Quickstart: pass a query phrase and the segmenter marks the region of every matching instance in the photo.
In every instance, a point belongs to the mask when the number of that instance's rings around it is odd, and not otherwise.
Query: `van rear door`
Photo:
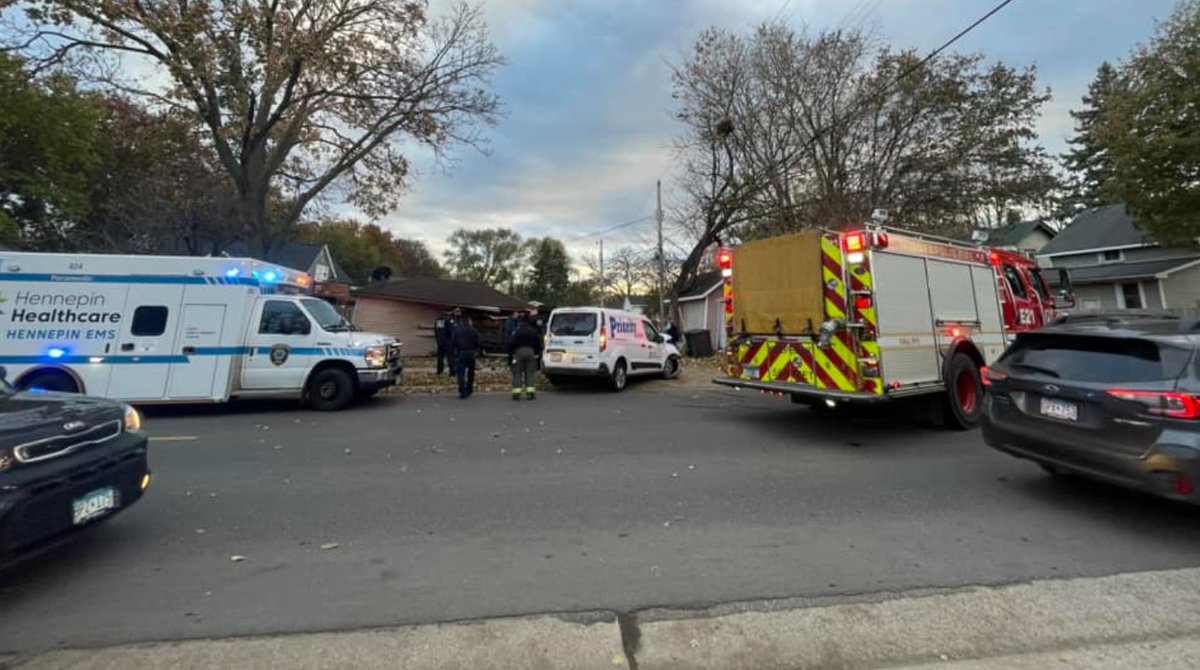
[[[567,364],[599,363],[602,318],[599,310],[573,310],[565,311],[557,310],[552,314],[547,330],[547,340],[545,351],[548,363]]]

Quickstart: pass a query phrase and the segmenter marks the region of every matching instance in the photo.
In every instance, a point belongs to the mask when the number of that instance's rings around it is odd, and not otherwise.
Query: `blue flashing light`
[[[58,359],[63,357],[67,354],[67,350],[63,348],[59,347],[51,347],[46,352],[48,357],[52,359]]]
[[[237,277],[240,273],[240,269],[236,268],[231,269],[226,271],[225,276],[228,277]]]
[[[277,273],[273,271],[268,271],[263,275],[263,279],[267,282],[274,282],[278,277]]]

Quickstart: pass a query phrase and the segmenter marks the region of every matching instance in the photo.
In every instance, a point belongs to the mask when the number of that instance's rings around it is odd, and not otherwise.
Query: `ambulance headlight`
[[[140,432],[142,428],[142,416],[134,407],[127,405],[123,405],[124,413],[124,428],[126,432]]]
[[[365,354],[365,358],[367,366],[373,368],[378,368],[385,367],[387,363],[387,346],[371,346],[366,349]]]

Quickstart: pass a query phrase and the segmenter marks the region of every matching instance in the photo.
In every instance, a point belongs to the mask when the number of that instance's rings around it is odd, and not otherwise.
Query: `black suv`
[[[106,400],[79,395],[47,392],[19,392],[6,382],[4,368],[0,366],[0,569],[48,548],[85,527],[125,509],[139,499],[151,481],[147,463],[147,438],[141,431],[141,417],[133,408]]]
[[[1081,474],[1179,500],[1200,503],[1196,488],[1200,472],[1200,357],[1200,324],[1158,314],[1119,314],[1107,315],[1065,316],[1042,330],[1020,335],[993,367],[983,370],[983,381],[988,390],[983,421],[983,436],[988,445],[1013,455],[1035,461],[1051,474]]]

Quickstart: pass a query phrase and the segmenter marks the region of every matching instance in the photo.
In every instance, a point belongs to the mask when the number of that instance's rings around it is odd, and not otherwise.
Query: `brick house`
[[[434,324],[439,315],[451,309],[458,308],[474,321],[481,334],[486,351],[497,351],[503,346],[503,321],[511,312],[529,310],[531,305],[482,283],[427,277],[414,277],[370,284],[354,291],[355,303],[351,320],[365,330],[396,336],[404,344],[405,355],[426,356],[435,355]]]

